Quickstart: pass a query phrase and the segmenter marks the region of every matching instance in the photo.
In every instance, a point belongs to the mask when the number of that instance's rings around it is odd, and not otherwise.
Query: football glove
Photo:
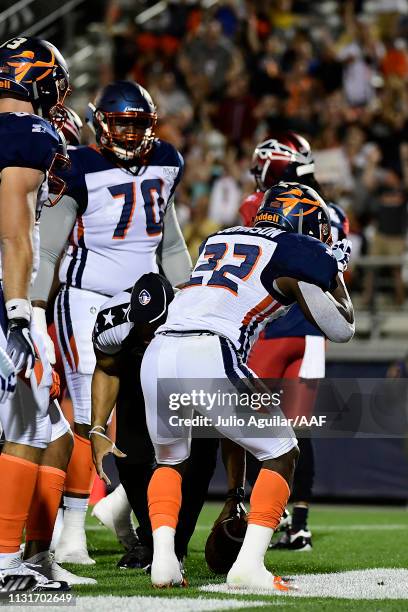
[[[16,373],[14,365],[12,361],[5,351],[0,347],[0,404],[4,403],[8,400],[13,396],[16,388]]]
[[[15,318],[9,321],[7,340],[7,353],[13,361],[17,374],[25,367],[25,377],[29,378],[33,370],[37,355],[31,335],[30,330],[30,323],[25,319],[19,318]]]
[[[332,247],[332,251],[333,255],[337,261],[338,271],[342,273],[347,269],[348,263],[351,255],[352,245],[351,241],[347,239],[343,239],[343,240],[335,242]]]
[[[47,357],[51,365],[54,365],[56,362],[56,357],[54,344],[51,338],[48,333],[45,309],[40,307],[35,306],[33,309],[33,314],[32,316],[34,324],[38,331],[41,333],[45,343]]]
[[[60,377],[57,371],[53,369],[52,370],[52,384],[50,388],[50,400],[54,400],[59,398],[61,391],[61,386]]]

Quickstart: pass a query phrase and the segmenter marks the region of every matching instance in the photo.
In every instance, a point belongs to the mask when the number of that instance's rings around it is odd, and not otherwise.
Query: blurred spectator
[[[333,0],[330,13],[324,12],[321,3],[299,0],[221,0],[208,6],[197,0],[169,0],[148,19],[137,19],[143,11],[157,5],[151,0],[109,0],[104,23],[114,42],[113,72],[116,78],[133,78],[148,88],[158,106],[159,116],[157,134],[176,145],[185,157],[185,173],[177,198],[193,256],[205,235],[217,228],[235,223],[239,199],[254,189],[248,171],[254,146],[273,131],[291,129],[303,134],[311,141],[316,161],[316,174],[330,198],[346,208],[352,225],[353,241],[361,253],[401,255],[405,252],[408,175],[408,0]],[[398,265],[393,271],[395,302],[400,305],[404,299],[404,289]],[[367,274],[364,287],[364,300],[370,301],[373,294],[373,275]],[[359,282],[358,270],[354,277]]]
[[[400,77],[402,79],[407,79],[408,75],[408,57],[406,45],[406,41],[400,38],[394,41],[392,38],[385,41],[386,51],[381,63],[381,69],[386,78],[393,75]]]
[[[166,71],[157,78],[157,83],[148,88],[157,105],[159,114],[162,120],[166,118],[177,118],[181,120],[183,125],[187,125],[192,120],[192,108],[190,100],[186,93],[181,88],[177,86],[174,72]]]
[[[217,110],[215,120],[215,124],[231,143],[238,145],[244,140],[252,137],[256,127],[256,121],[253,112],[256,105],[256,101],[249,90],[249,81],[247,76],[241,72],[229,85],[226,93],[226,97],[222,100]]]
[[[221,226],[208,217],[208,196],[202,195],[196,200],[196,204],[191,210],[191,219],[184,225],[183,232],[193,263],[197,260],[199,247],[205,238],[209,235],[219,230]]]
[[[211,191],[208,214],[209,218],[220,226],[233,226],[238,221],[238,210],[242,200],[242,191],[239,184],[239,172],[237,168],[234,151],[230,149],[225,157],[223,161],[223,171],[222,176],[215,180]]]
[[[400,259],[406,250],[407,206],[408,197],[406,187],[402,178],[393,170],[381,168],[373,163],[372,176],[366,178],[371,194],[372,215],[375,223],[375,234],[369,250],[369,255],[388,256]],[[401,263],[393,266],[392,270],[394,285],[395,303],[400,306],[404,303],[405,291],[402,279],[402,260]],[[364,300],[366,304],[370,304],[373,296],[374,271],[367,272]]]
[[[231,68],[233,57],[233,46],[229,40],[222,35],[222,27],[219,21],[213,20],[203,26],[200,33],[187,41],[183,49],[180,59],[180,67],[188,83],[196,72],[204,75],[208,83],[211,92],[220,94],[225,84],[228,70]]]

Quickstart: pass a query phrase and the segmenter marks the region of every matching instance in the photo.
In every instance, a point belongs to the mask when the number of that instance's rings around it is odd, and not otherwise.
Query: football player
[[[158,465],[149,484],[148,497],[154,544],[151,578],[153,586],[183,585],[184,580],[174,549],[174,537],[181,500],[181,484],[185,463],[189,455],[191,427],[180,428],[173,438],[169,437],[169,397],[171,393],[188,391],[187,379],[228,379],[239,389],[241,379],[248,378],[255,381],[255,376],[244,364],[255,337],[268,321],[284,315],[296,301],[309,321],[335,342],[347,342],[354,334],[353,308],[341,273],[349,255],[343,243],[336,243],[334,252],[328,245],[331,240],[330,218],[326,204],[314,190],[305,185],[282,182],[266,192],[252,228],[236,227],[223,230],[209,237],[202,245],[199,258],[189,281],[171,303],[166,323],[158,329],[143,358],[141,370],[141,380],[145,400],[147,425],[155,450]],[[227,577],[227,584],[233,587],[289,590],[288,582],[271,574],[264,565],[264,556],[287,503],[298,451],[296,439],[289,426],[267,438],[250,438],[233,433],[228,426],[216,425],[219,433],[233,439],[263,462],[251,495],[247,531],[239,554]],[[195,409],[203,415],[208,414],[205,405]],[[158,379],[163,400],[158,400]],[[168,433],[160,438],[161,430]],[[191,409],[182,413],[189,416]]]
[[[325,339],[322,333],[305,318],[300,307],[295,305],[285,318],[280,318],[266,326],[249,355],[248,365],[256,374],[264,379],[290,379],[294,382],[288,387],[284,402],[287,416],[308,415],[313,411],[319,380],[325,376]],[[300,181],[322,193],[314,175],[315,167],[311,149],[307,140],[294,132],[283,132],[275,134],[265,141],[257,145],[254,152],[252,170],[258,191],[248,197],[241,205],[240,211],[244,226],[251,226],[266,190],[281,180]],[[300,455],[295,472],[291,498],[293,505],[291,524],[286,524],[284,533],[274,547],[309,552],[312,548],[312,535],[307,525],[314,475],[314,456],[312,442],[304,429],[298,440]],[[328,206],[330,215],[333,242],[347,238],[348,221],[341,208],[329,202]],[[248,480],[253,485],[260,466],[249,457]]]
[[[51,582],[35,570],[45,568],[50,578],[55,578],[55,570],[61,569],[54,566],[47,552],[57,509],[59,504],[72,444],[69,426],[55,401],[50,403],[50,390],[53,380],[52,371],[41,335],[33,322],[29,295],[30,285],[37,271],[39,256],[39,221],[42,209],[48,197],[48,180],[52,180],[54,165],[59,156],[60,139],[56,130],[64,118],[64,101],[69,89],[69,77],[66,62],[58,50],[52,44],[40,39],[21,37],[6,41],[0,48],[0,134],[2,141],[0,156],[1,183],[0,188],[0,232],[2,275],[1,288],[1,345],[5,346],[19,377],[14,397],[3,403],[0,416],[6,440],[0,459],[0,480],[2,484],[0,503],[0,578],[4,581],[14,575],[31,577],[37,588],[54,590],[67,588],[66,582]],[[24,528],[26,535],[25,556],[44,555],[46,559],[40,568],[22,562],[20,548]],[[6,375],[8,363],[1,352],[2,396],[10,394],[10,382]]]
[[[103,88],[89,107],[88,120],[95,133],[96,145],[75,147],[69,150],[71,169],[63,175],[68,190],[57,208],[47,210],[43,220],[41,236],[41,263],[33,294],[36,306],[44,308],[50,290],[55,266],[69,236],[69,245],[64,254],[59,270],[60,290],[57,296],[55,310],[59,346],[62,352],[67,383],[73,404],[75,445],[66,480],[64,499],[64,527],[56,551],[56,561],[68,561],[84,564],[94,564],[87,551],[84,525],[88,500],[95,474],[88,437],[91,413],[91,381],[96,362],[92,344],[92,333],[99,308],[110,297],[132,285],[144,272],[158,272],[157,256],[166,276],[174,287],[186,281],[190,275],[191,263],[176,217],[173,200],[174,192],[183,172],[183,159],[172,145],[155,137],[156,108],[148,92],[135,82],[117,81]],[[120,481],[130,481],[124,472]],[[44,312],[42,328],[46,333]]]

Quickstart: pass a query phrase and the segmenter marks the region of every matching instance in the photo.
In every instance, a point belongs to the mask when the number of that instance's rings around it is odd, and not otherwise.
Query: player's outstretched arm
[[[330,292],[325,292],[318,286],[291,278],[279,278],[276,282],[278,290],[287,297],[291,297],[298,302],[306,318],[313,324],[330,340],[341,343],[347,342],[353,337],[355,329],[353,307],[342,274],[339,272],[336,278],[338,286]]]
[[[91,395],[92,409],[90,439],[92,447],[93,461],[99,477],[109,485],[110,481],[103,469],[103,457],[111,452],[119,457],[126,457],[105,434],[107,423],[110,415],[115,405],[119,391],[119,378],[116,365],[117,357],[109,356],[95,349],[97,362],[92,379]]]
[[[246,453],[244,449],[234,442],[226,438],[221,438],[221,448],[222,458],[227,475],[228,487],[228,493],[226,501],[220,514],[214,522],[214,526],[237,513],[237,506],[242,506],[244,499],[244,491],[246,468]],[[244,506],[241,511],[245,512]]]

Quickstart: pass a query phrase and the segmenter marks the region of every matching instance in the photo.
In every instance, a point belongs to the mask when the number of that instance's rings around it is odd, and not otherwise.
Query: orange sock
[[[92,459],[91,445],[90,441],[74,433],[74,447],[67,471],[65,482],[65,495],[69,496],[72,493],[90,495],[93,485],[96,473]]]
[[[276,529],[279,523],[289,498],[290,490],[287,482],[279,473],[263,468],[260,472],[253,488],[250,500],[250,511],[248,515],[248,524],[254,524]]]
[[[47,466],[40,466],[33,498],[30,509],[26,527],[26,540],[30,541],[34,540],[51,541],[56,517],[58,510],[63,490],[66,473],[59,469]]]
[[[0,553],[10,553],[18,551],[22,540],[23,532],[32,500],[38,473],[38,465],[29,461],[3,453],[0,457],[0,480],[2,489],[2,493],[0,499]]]
[[[168,526],[175,529],[177,525],[179,512],[181,505],[181,488],[182,478],[179,472],[173,468],[169,467],[159,467],[153,474],[148,487],[148,500],[149,514],[153,531],[162,526]]]

